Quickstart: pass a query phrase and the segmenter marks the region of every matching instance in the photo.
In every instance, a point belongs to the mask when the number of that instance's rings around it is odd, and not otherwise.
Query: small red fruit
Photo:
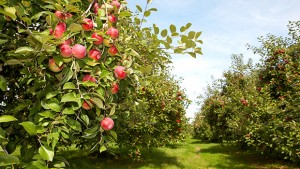
[[[66,24],[62,22],[59,22],[56,27],[53,33],[54,37],[57,39],[58,39],[62,38],[64,33],[66,30]],[[51,35],[51,31],[50,29],[50,33]]]
[[[113,39],[117,39],[119,36],[119,31],[115,28],[112,27],[107,30],[107,35],[108,35]]]
[[[176,123],[180,123],[181,121],[182,120],[178,119],[177,118]]]
[[[69,38],[69,39],[62,41],[64,42],[59,45],[71,45],[73,41],[73,39]]]
[[[108,20],[112,23],[116,23],[117,21],[117,19],[115,15],[110,14],[109,16],[108,14]]]
[[[107,117],[105,118],[101,121],[101,126],[103,130],[107,131],[111,130],[114,126],[114,122],[111,118]]]
[[[100,51],[96,49],[91,49],[93,50],[90,50],[88,57],[98,61],[101,57],[101,52]]]
[[[63,19],[70,19],[73,15],[69,13],[67,13],[66,15],[65,13],[65,18]]]
[[[120,3],[116,0],[113,0],[111,3],[112,6],[116,6],[117,9],[121,8],[120,7]]]
[[[93,33],[91,37],[96,39],[98,40],[93,42],[95,45],[99,45],[103,43],[104,38],[100,35],[96,33]]]
[[[124,72],[125,68],[126,67],[121,66],[117,66],[114,71],[115,77],[118,79],[125,79],[127,75],[125,71]]]
[[[92,81],[90,82],[96,83],[96,78],[90,75],[91,74],[88,74],[84,75],[82,82],[83,80],[83,82],[88,81]]]
[[[72,53],[72,50],[70,46],[68,45],[63,45],[60,47],[60,51],[61,55],[65,58],[67,58],[71,57]]]
[[[98,3],[94,3],[93,7],[93,11],[96,15],[98,12],[99,7],[100,8]]]
[[[55,10],[55,13],[56,17],[60,19],[64,19],[65,17],[64,13],[62,13],[62,12],[57,10],[56,12]]]
[[[113,93],[111,94],[115,94],[119,91],[119,87],[118,84],[114,83],[112,86],[111,92]]]
[[[59,72],[63,69],[63,65],[59,67],[55,62],[55,61],[52,57],[49,61],[48,65],[51,71],[52,70],[54,72]]]
[[[108,49],[108,54],[111,56],[115,56],[118,52],[117,48],[113,45],[113,46]]]
[[[82,28],[86,31],[89,31],[93,29],[94,25],[93,26],[93,21],[91,19],[87,18],[83,19],[83,21],[86,22],[82,24]]]
[[[79,59],[81,59],[85,57],[86,53],[86,47],[79,44],[75,44],[72,49],[72,53],[74,56],[75,57]]]
[[[85,100],[82,104],[82,108],[86,110],[90,110],[91,108],[91,107]]]

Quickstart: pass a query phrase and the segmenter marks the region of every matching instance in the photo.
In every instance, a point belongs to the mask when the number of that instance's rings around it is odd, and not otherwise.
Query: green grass
[[[145,149],[141,150],[142,154],[142,162],[138,162],[134,161],[129,158],[101,157],[88,157],[84,156],[78,151],[65,152],[68,157],[68,160],[71,166],[68,168],[77,169],[152,169],[240,169],[252,169],[256,168],[261,169],[269,168],[278,169],[283,169],[290,168],[294,169],[299,167],[281,161],[277,161],[249,152],[241,151],[233,145],[222,145],[213,143],[205,144],[195,139],[190,139],[184,144],[179,144],[174,146],[154,149],[150,151]]]

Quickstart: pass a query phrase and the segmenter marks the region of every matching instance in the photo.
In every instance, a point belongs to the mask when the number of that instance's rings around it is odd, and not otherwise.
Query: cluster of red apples
[[[59,45],[59,53],[63,58],[64,64],[59,65],[55,62],[54,58],[49,58],[49,69],[54,72],[61,72],[64,68],[66,63],[73,61],[76,61],[76,59],[83,59],[87,57],[93,59],[94,62],[101,62],[101,56],[103,55],[103,51],[107,51],[107,56],[112,57],[116,56],[119,52],[115,44],[115,43],[119,36],[119,32],[115,25],[117,22],[117,18],[114,14],[118,12],[120,8],[120,2],[117,0],[112,0],[112,1],[99,5],[98,1],[92,1],[91,16],[98,17],[98,13],[99,9],[106,12],[107,19],[104,26],[100,30],[96,27],[92,17],[87,17],[80,20],[77,23],[81,25],[83,31],[87,34],[94,40],[89,45],[87,41],[86,44],[82,44],[76,43],[75,37],[68,37],[68,32],[67,21],[74,16],[70,13],[56,10],[54,14],[57,18],[59,20],[57,24],[54,29],[50,28],[50,35],[54,36],[54,38],[62,42]],[[126,78],[127,74],[125,71],[125,67],[121,66],[116,66],[114,70],[115,78],[121,80]],[[111,118],[107,117],[101,121],[101,127],[105,130],[111,130],[114,126],[114,122]],[[96,77],[90,74],[84,74],[81,82],[91,81],[89,82],[97,83]],[[89,101],[84,101],[82,105],[82,109],[90,110],[92,107],[93,101],[91,100]],[[117,82],[113,82],[111,88],[111,94],[115,94],[119,92],[119,87]],[[86,46],[92,45],[92,48],[88,51]]]

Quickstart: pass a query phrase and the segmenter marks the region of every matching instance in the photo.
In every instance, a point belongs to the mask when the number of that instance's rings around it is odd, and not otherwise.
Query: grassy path
[[[68,160],[71,164],[70,168],[75,169],[75,168],[82,169],[132,169],[136,168],[141,169],[253,169],[257,168],[262,169],[269,168],[280,169],[293,168],[291,169],[300,168],[290,164],[271,160],[267,158],[247,152],[240,151],[232,145],[226,145],[222,146],[219,144],[204,144],[195,139],[190,139],[184,144],[179,144],[173,147],[168,147],[153,149],[152,151],[142,150],[143,162],[136,162],[126,158],[120,159],[81,157],[73,157]]]

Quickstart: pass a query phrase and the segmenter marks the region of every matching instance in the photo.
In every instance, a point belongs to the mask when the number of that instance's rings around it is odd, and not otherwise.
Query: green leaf
[[[65,108],[62,112],[62,114],[71,115],[71,114],[75,114],[75,110],[74,112],[73,108],[67,107],[69,108]]]
[[[0,123],[6,122],[17,121],[17,120],[14,116],[8,115],[4,115],[0,116]]]
[[[61,85],[69,81],[73,76],[73,72],[71,68],[67,68],[69,69],[64,69],[64,73],[63,71],[64,75],[63,78],[58,85],[60,86]]]
[[[133,15],[129,12],[130,11],[123,10],[125,11],[120,12],[119,17],[129,17]]]
[[[113,105],[110,111],[109,117],[110,116],[114,115],[116,107],[116,105]]]
[[[106,70],[104,70],[101,72],[100,79],[105,78],[105,77],[110,75],[112,73]]]
[[[61,106],[57,103],[55,101],[51,101],[47,103],[47,106],[52,110],[56,112],[60,112],[61,110]]]
[[[72,82],[68,82],[64,84],[63,88],[64,90],[71,89],[76,89],[75,83],[74,85]]]
[[[16,49],[15,53],[26,54],[30,52],[34,52],[34,49],[30,47],[26,46],[22,47],[18,47],[20,48]]]
[[[68,119],[67,122],[67,123],[73,130],[81,132],[82,130],[81,124],[77,121],[72,119]]]
[[[151,15],[151,11],[147,10],[149,11],[145,11],[144,14],[144,16],[147,17]]]
[[[46,99],[49,99],[54,97],[60,92],[56,91],[52,91],[48,93],[47,92]]]
[[[159,28],[154,24],[153,23],[154,32],[157,36],[159,33]]]
[[[161,36],[163,37],[167,36],[167,32],[168,33],[166,29],[165,29],[161,31]]]
[[[3,91],[7,91],[7,83],[4,77],[0,75],[0,89]]]
[[[116,132],[111,130],[110,133],[112,137],[116,140],[117,140],[117,136]]]
[[[196,54],[192,52],[188,52],[188,54],[194,58],[196,58]]]
[[[91,101],[92,103],[96,105],[96,106],[100,108],[104,108],[103,101],[101,99],[97,98],[92,98]]]
[[[51,147],[47,146],[43,146],[43,144],[39,149],[39,151],[38,149],[40,155],[46,160],[49,161],[53,161],[54,155],[54,151]]]
[[[139,12],[142,12],[142,10],[141,6],[137,5],[136,4],[136,8],[137,8]]]
[[[194,38],[196,33],[194,31],[190,31],[188,34],[188,38],[193,39]]]
[[[8,60],[4,63],[7,65],[13,65],[22,64],[19,60],[15,59],[12,59]]]
[[[78,32],[82,30],[82,26],[80,24],[72,23],[69,27],[69,28],[71,31],[72,32]]]
[[[68,93],[62,96],[61,102],[79,102],[80,101],[80,97],[73,92],[72,93]]]
[[[56,115],[52,112],[48,110],[46,111],[44,111],[40,113],[38,113],[41,117],[48,118],[49,118],[53,119],[55,116]]]
[[[4,15],[8,16],[14,20],[16,20],[17,16],[15,15],[16,13],[16,9],[13,7],[5,7],[4,10],[0,9],[0,13],[4,14]]]
[[[0,154],[0,166],[6,166],[10,165],[17,164],[19,163],[19,159],[16,157],[12,155],[4,155]]]
[[[27,122],[18,123],[21,125],[22,125],[27,132],[28,133],[31,135],[36,135],[37,134],[37,130],[35,124],[29,121],[25,121]]]
[[[176,31],[176,26],[172,24],[171,23],[170,28],[171,33],[177,32]]]
[[[0,39],[0,45],[1,45],[7,42],[9,40]]]
[[[99,153],[106,151],[107,150],[106,146],[102,144],[100,147],[99,151],[101,152]]]
[[[90,122],[89,119],[89,117],[87,115],[83,114],[82,113],[80,117],[84,122],[86,126],[88,126]]]
[[[189,29],[192,24],[191,23],[187,23],[185,27],[185,29]]]

